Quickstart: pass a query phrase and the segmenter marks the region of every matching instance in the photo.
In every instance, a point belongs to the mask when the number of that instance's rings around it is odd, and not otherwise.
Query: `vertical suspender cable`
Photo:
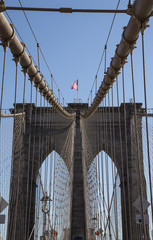
[[[16,112],[16,104],[17,90],[17,84],[18,70],[18,59],[15,58],[14,60],[16,65],[16,69],[15,78],[15,90],[14,103],[14,115]]]
[[[53,82],[53,75],[51,73],[51,89],[53,93],[53,87],[54,89]]]
[[[103,200],[102,195],[103,197],[102,188],[102,167],[103,161],[102,163],[103,150],[100,148],[102,148],[102,144],[101,139],[102,138],[101,134],[103,131],[102,126],[99,126],[99,145],[100,149],[98,150],[101,150],[101,153],[99,153],[99,180],[100,196],[101,196],[100,201],[101,210],[100,212],[100,216],[101,226],[100,224],[101,229],[104,229],[104,220],[102,211],[103,209]],[[101,123],[103,122],[102,115],[102,107],[100,107],[100,113],[99,113],[100,115]],[[102,236],[101,237],[102,239]]]
[[[37,51],[38,63],[38,69],[40,72],[40,60],[39,51],[40,53],[39,47],[39,43],[37,41]]]
[[[137,110],[136,109],[135,92],[134,76],[133,61],[133,50],[131,45],[131,50],[130,54],[131,58],[131,66],[132,82],[133,93],[134,105],[134,116],[135,130],[136,142],[137,150],[138,162],[137,160],[138,167],[139,179],[140,183],[139,187],[140,193],[141,204],[142,214],[142,220],[143,222],[142,227],[143,225],[144,240],[147,240],[146,231],[146,229],[144,219],[144,213],[143,200],[142,183],[142,178],[140,166],[140,159],[139,144],[137,124],[137,118],[136,114]]]
[[[112,124],[113,130],[112,128],[113,132],[112,130],[113,134],[113,147],[114,145],[113,150],[113,159],[115,166],[116,164],[116,151],[115,147],[116,143],[115,136],[115,124],[114,109],[114,101],[113,86],[112,89]],[[117,203],[117,197],[116,188],[115,188],[116,204],[116,205],[114,204],[115,205],[114,208],[116,210],[115,213],[116,213],[115,218],[115,222],[116,234],[117,240],[119,235],[118,230],[118,221],[117,206],[116,207]]]
[[[34,169],[35,153],[35,146],[36,148],[35,137],[36,139],[35,134],[33,138],[32,154],[32,172],[31,177],[30,192],[30,202],[29,206],[30,204],[29,209],[29,223],[30,221],[31,207],[32,195],[33,183]],[[36,106],[34,114],[34,127],[36,127],[37,115],[37,86],[36,89],[36,93],[35,104]],[[37,222],[37,218],[35,216],[35,222],[32,230],[31,231],[29,238],[30,239],[33,235],[34,229]],[[31,83],[32,85],[32,82]]]
[[[104,197],[105,191],[104,176],[104,155],[102,151],[101,154],[102,162],[101,160],[102,164],[102,172],[101,170],[102,178],[102,188],[103,202],[102,200],[103,204],[103,208],[104,220],[104,234],[106,235],[105,231],[107,230],[105,229],[106,223],[106,214],[105,199],[105,195]],[[103,130],[104,134],[104,142],[105,140],[105,112],[104,107],[104,103],[103,101],[102,113],[102,117],[104,124]]]
[[[54,151],[53,161],[54,165],[53,178],[53,193],[52,197],[53,201],[52,202],[52,222],[51,220],[53,228],[54,228],[54,214],[55,200],[55,174],[56,162],[55,153]]]
[[[26,82],[26,71],[27,70],[23,69],[24,77],[24,81],[23,94],[23,112],[24,114],[25,101],[25,96]]]
[[[17,229],[16,223],[17,221],[17,216],[18,206],[19,190],[19,184],[20,170],[20,166],[21,154],[21,150],[20,148],[20,153],[18,171],[19,171],[17,175],[18,176],[17,187],[16,201],[15,206],[15,213],[14,222],[14,226],[11,226],[14,228],[13,233],[14,231],[13,239],[15,240],[15,237]],[[15,118],[16,108],[16,104],[17,90],[17,86],[18,70],[18,59],[15,57],[14,59],[16,67],[15,76],[15,87],[14,102],[14,116]],[[15,122],[15,119],[14,120]]]
[[[3,68],[2,81],[1,94],[0,109],[0,131],[1,129],[1,115],[2,111],[3,99],[4,83],[5,76],[5,72],[6,58],[6,52],[7,48],[5,43],[4,48],[4,53]],[[1,188],[2,188],[1,183],[2,185],[2,180],[0,175],[0,200],[1,202],[1,193],[2,189]],[[0,158],[0,166],[2,166],[1,159],[1,155]],[[0,139],[1,141],[1,137]]]
[[[35,181],[34,176],[34,166],[35,156],[36,140],[36,136],[34,135],[31,141],[32,143],[32,149],[31,164],[31,179],[29,191],[30,192],[29,209],[29,213],[28,228],[29,229],[30,224],[31,208],[31,203],[33,196],[32,194],[33,190],[33,184],[35,184],[34,179]],[[34,118],[34,125],[31,119],[31,125],[32,123],[34,128],[36,127],[37,119],[37,88],[36,86],[36,91],[35,102],[36,106],[34,112],[35,113],[31,115],[34,115],[33,120]],[[33,82],[31,79],[31,92],[32,90],[32,86]],[[31,107],[31,112],[32,110],[32,105]],[[32,97],[32,92],[31,95]],[[31,101],[32,103],[32,98]]]
[[[60,90],[58,88],[58,98],[60,104]]]
[[[97,76],[96,74],[95,81],[95,95],[97,92]]]
[[[106,120],[105,125],[106,125],[105,130],[105,142],[106,146],[105,155],[105,161],[106,177],[106,185],[107,189],[106,187],[107,193],[107,200],[108,204],[107,202],[108,210],[107,208],[108,218],[108,224],[109,234],[109,238],[110,240],[112,239],[111,232],[111,225],[110,220],[111,222],[110,216],[110,212],[108,211],[110,204],[110,198],[109,193],[110,195],[109,184],[109,173],[108,164],[109,166],[108,160],[108,156],[106,152],[108,152],[108,137],[107,139],[108,133],[108,119],[107,115],[108,115],[107,105],[106,98],[105,99],[105,110],[106,108],[105,115],[105,122]]]
[[[28,231],[29,220],[28,215],[29,211],[28,206],[29,200],[28,196],[29,198],[29,184],[30,172],[31,168],[30,170],[31,153],[31,124],[32,118],[31,120],[32,116],[32,80],[31,82],[31,86],[30,101],[30,120],[29,118],[30,124],[30,131],[28,139],[28,161],[27,165],[28,163],[27,170],[27,179],[26,198],[26,202],[25,217],[25,227],[24,240],[26,240],[27,236],[29,236],[29,229]]]
[[[105,175],[105,176],[103,180],[107,183],[107,179],[106,178],[107,173],[106,169],[107,171],[106,166],[106,157],[107,145],[107,141],[106,137],[107,133],[107,123],[106,125],[107,120],[106,113],[107,115],[106,108],[106,99],[105,102],[103,106],[104,126],[104,137],[105,149],[103,161],[103,171],[104,169],[106,174],[103,175]],[[108,221],[110,224],[109,220],[109,216],[107,216],[107,212],[106,211],[108,208],[108,206],[106,206],[105,191],[107,192],[107,184],[106,185],[106,191],[104,187],[103,195],[103,199],[105,206],[105,219],[106,223]],[[107,224],[105,224],[105,231],[107,231]],[[105,165],[105,170],[104,168]],[[107,200],[108,202],[108,199]]]
[[[118,77],[117,75],[116,82],[117,98],[118,115],[119,130],[119,134],[120,148],[121,164],[121,180],[123,188],[123,200],[125,208],[124,210],[125,214],[125,228],[127,240],[129,235],[127,228],[128,230],[127,225],[127,218],[126,203],[125,188],[124,173],[123,157],[123,153],[122,149],[123,145],[122,140],[121,123],[120,113],[119,102],[119,97],[118,82]]]
[[[41,144],[41,167],[43,163],[43,161],[45,166],[46,165],[47,159],[45,160],[44,158],[44,154],[46,150],[46,144],[45,140],[46,138],[42,133]],[[42,102],[43,98],[42,94],[41,96],[41,104],[42,112],[41,110],[42,114],[42,132],[44,132],[45,126],[45,100],[44,98],[44,102]],[[43,182],[43,186],[45,194],[46,196],[46,177],[47,177],[45,173],[43,179],[44,180]],[[43,223],[44,227],[44,230],[43,235],[45,233],[45,235],[46,235],[46,231],[45,231],[46,227],[46,216],[44,216],[45,222]],[[42,166],[41,169],[42,170],[43,170]],[[45,161],[44,163],[44,159]],[[43,171],[45,172],[45,170]]]
[[[123,97],[124,113],[124,123],[125,127],[124,125],[125,129],[125,144],[126,158],[126,162],[127,178],[127,182],[128,194],[127,199],[128,197],[129,206],[129,210],[130,226],[130,231],[129,235],[131,240],[132,240],[133,236],[132,238],[132,228],[131,223],[132,225],[131,212],[130,197],[129,179],[129,170],[128,155],[127,137],[127,129],[126,116],[126,112],[125,97],[125,89],[124,74],[124,64],[122,67],[122,77],[123,93]]]
[[[28,205],[29,209],[28,210],[28,215],[27,222],[28,220],[27,227],[28,225],[27,230],[27,237],[28,237],[30,233],[29,234],[30,222],[31,206],[32,191],[33,183],[32,185],[33,177],[33,173],[34,157],[34,152],[35,142],[34,144],[35,138],[34,140],[31,133],[33,121],[33,115],[32,102],[33,94],[32,87],[33,83],[33,79],[34,78],[30,79],[31,86],[30,103],[30,123],[31,127],[30,132],[30,141],[29,154],[29,158],[28,160],[30,169],[29,167],[29,171],[28,186],[28,196],[29,194]],[[34,118],[34,122],[35,124],[35,120]]]
[[[131,7],[132,6],[131,1],[132,0],[129,0],[128,5],[128,7]]]
[[[113,153],[113,146],[112,131],[112,120],[110,108],[110,95],[108,91],[108,102],[109,116],[109,128],[110,142],[110,153],[112,159]],[[116,178],[114,178],[113,160],[111,161],[112,173],[112,184],[113,188],[112,197],[112,200],[114,195],[115,197],[114,192],[114,187],[116,183]],[[111,205],[109,208],[111,212]]]
[[[100,132],[101,130],[99,125],[98,134],[98,143],[99,147],[98,152],[98,170],[99,180],[98,178],[99,184],[99,199],[100,197],[99,202],[100,206],[100,210],[99,215],[100,213],[99,217],[100,221],[100,227],[98,227],[102,229],[102,199],[101,184],[101,170],[100,172],[101,166],[100,155],[101,145],[100,136]],[[101,109],[99,112],[100,116],[101,116]]]
[[[96,132],[97,140],[96,138],[97,146],[97,153],[98,151],[97,160],[97,183],[98,183],[97,185],[98,189],[97,194],[98,192],[98,199],[99,207],[98,211],[99,209],[98,214],[99,214],[98,217],[98,221],[99,225],[98,229],[100,229],[101,225],[101,220],[100,216],[101,208],[101,201],[100,186],[100,161],[99,157],[100,147],[100,140],[99,136],[100,130],[98,123],[98,119],[99,111],[96,113],[98,114],[96,120]]]
[[[106,73],[106,69],[107,57],[107,43],[105,46],[105,56],[104,69],[104,75]]]
[[[148,123],[147,106],[147,100],[146,85],[146,81],[145,64],[145,59],[144,42],[144,27],[142,22],[142,28],[141,32],[142,40],[142,50],[143,66],[143,74],[144,88],[144,92],[145,108],[145,112],[146,124],[146,128],[147,144],[147,150],[148,160],[149,174],[149,178],[150,194],[151,207],[152,215],[152,228],[153,226],[153,201],[152,197],[153,199],[152,186],[152,179],[151,181],[152,177],[151,174],[150,153],[149,135],[148,128]]]
[[[0,116],[2,112],[3,97],[4,87],[5,73],[6,58],[6,56],[7,46],[5,42],[4,47],[4,53],[3,68],[2,80],[1,95],[0,110]],[[0,122],[1,120],[1,115],[0,117]]]

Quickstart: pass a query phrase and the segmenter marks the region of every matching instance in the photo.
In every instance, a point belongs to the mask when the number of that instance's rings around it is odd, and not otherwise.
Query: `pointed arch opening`
[[[63,239],[66,235],[70,234],[70,179],[70,175],[67,167],[64,161],[56,151],[52,151],[43,162],[38,172],[36,183],[37,185],[36,193],[35,216],[35,222],[36,224],[34,234],[34,239],[45,239],[42,237],[46,237],[48,239],[56,239],[57,235],[59,239]]]
[[[117,168],[112,160],[107,153],[103,151],[99,152],[92,162],[88,170],[87,175],[87,180],[88,202],[88,208],[89,230],[90,228],[89,235],[89,239],[95,239],[95,236],[99,236],[104,239],[108,239],[111,236],[112,239],[122,239],[122,223],[121,202],[121,198],[120,179],[119,174]]]

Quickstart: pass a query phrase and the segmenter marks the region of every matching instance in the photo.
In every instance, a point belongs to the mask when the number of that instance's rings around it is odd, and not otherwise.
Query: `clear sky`
[[[106,14],[102,13],[98,14],[80,13],[67,14],[39,12],[26,12],[29,20],[50,68],[57,83],[63,95],[67,102],[73,102],[73,99],[77,96],[76,91],[70,89],[71,83],[77,79],[79,80],[79,96],[82,100],[82,102],[86,102],[90,92],[98,67],[100,60],[108,34],[113,17],[113,14]],[[54,0],[50,1],[46,0],[41,1],[39,0],[22,0],[23,6],[61,8],[59,7],[102,9],[115,9],[117,5],[118,0],[100,1],[102,0],[86,0],[82,1],[66,0]],[[37,50],[36,43],[23,14],[21,11],[8,11],[9,14],[36,62],[37,62]],[[130,17],[125,14],[118,14],[116,18],[108,44],[107,57],[107,67],[108,67],[111,59],[114,55],[116,44],[120,43],[123,27],[127,25]],[[142,71],[141,47],[139,47],[141,42],[139,39],[134,55],[135,80],[137,81],[136,96],[137,101],[143,102]],[[153,36],[151,35],[152,27],[152,19],[150,22],[151,26],[146,32],[145,36],[146,40],[147,81],[148,87],[148,97],[150,93],[149,103],[151,99],[152,79],[152,63],[153,49],[150,44],[153,40]],[[12,84],[9,95],[13,98],[14,92],[13,88],[14,84],[15,72],[14,64],[10,53],[7,53],[7,65],[6,69],[12,71],[7,71],[6,78],[6,86],[8,83]],[[129,102],[132,97],[131,80],[130,63],[127,64],[125,69],[126,93],[126,101]],[[46,67],[41,56],[40,60],[41,70],[49,85],[51,81],[49,72]],[[104,66],[104,62],[103,60],[98,76],[98,86],[103,79]],[[18,0],[6,0],[6,6],[19,6]],[[119,4],[119,9],[127,9],[128,0],[124,0]],[[122,102],[122,98],[121,77],[119,78],[120,96],[120,102]],[[23,77],[19,72],[20,84],[23,82]],[[19,98],[21,88],[18,83],[18,96]],[[10,101],[10,105],[8,106],[8,98],[6,103],[3,106],[10,107],[12,100]],[[5,100],[8,93],[8,89],[4,95]],[[29,101],[28,92],[26,96],[26,101]],[[2,57],[0,61],[4,61]]]

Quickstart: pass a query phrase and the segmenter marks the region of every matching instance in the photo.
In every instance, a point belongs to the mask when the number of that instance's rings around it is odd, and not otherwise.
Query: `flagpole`
[[[78,86],[77,91],[77,103],[79,103],[79,91],[78,93],[79,88]],[[78,79],[77,81],[77,87],[78,85]]]

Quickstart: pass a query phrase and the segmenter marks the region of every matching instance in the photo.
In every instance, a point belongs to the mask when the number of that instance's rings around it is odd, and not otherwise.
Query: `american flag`
[[[71,86],[71,90],[72,89],[78,90],[78,80],[77,80],[73,82]]]

